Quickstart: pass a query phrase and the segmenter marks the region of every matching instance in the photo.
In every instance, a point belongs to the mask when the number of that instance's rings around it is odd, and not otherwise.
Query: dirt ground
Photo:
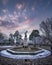
[[[0,56],[0,65],[52,65],[52,55],[50,55],[50,56],[43,59],[33,60],[13,60],[6,58]]]

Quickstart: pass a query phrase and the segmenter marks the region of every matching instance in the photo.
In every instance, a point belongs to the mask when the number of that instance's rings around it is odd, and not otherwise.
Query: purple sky
[[[6,34],[11,33],[13,33],[17,30],[19,30],[20,33],[24,34],[25,31],[28,30],[28,34],[31,33],[32,30],[35,29],[39,29],[39,25],[41,22],[42,21],[48,19],[46,18],[51,18],[52,16],[52,0],[0,0],[0,31],[6,33]]]

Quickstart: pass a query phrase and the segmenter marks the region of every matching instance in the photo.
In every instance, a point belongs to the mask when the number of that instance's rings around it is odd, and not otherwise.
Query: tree
[[[14,37],[18,37],[19,33],[19,31],[15,31],[14,36]]]
[[[3,33],[0,33],[0,39],[4,39]]]
[[[33,40],[33,37],[35,37],[39,36],[39,31],[37,30],[33,30],[29,37],[29,40]]]
[[[52,43],[52,18],[49,19],[48,17],[46,21],[42,21],[40,25],[41,32],[42,30],[43,32],[43,33],[48,40]],[[52,51],[52,46],[51,49]]]
[[[9,44],[14,44],[14,40],[13,35],[14,34],[10,33],[9,38]]]
[[[1,45],[6,44],[4,42],[5,38],[4,34],[0,32],[0,43]]]
[[[17,41],[14,43],[18,43],[19,45],[19,41],[20,35],[18,31],[17,30],[14,34],[14,39]]]

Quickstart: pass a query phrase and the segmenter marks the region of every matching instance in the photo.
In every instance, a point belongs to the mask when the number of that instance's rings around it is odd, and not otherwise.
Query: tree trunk
[[[51,56],[52,54],[52,40],[51,43],[51,47],[50,45],[51,51]]]

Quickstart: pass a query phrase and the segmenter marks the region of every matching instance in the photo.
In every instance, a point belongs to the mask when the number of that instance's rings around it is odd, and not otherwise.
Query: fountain
[[[12,64],[14,61],[11,61],[11,60],[15,59],[15,60],[21,60],[22,59],[22,60],[26,60],[26,59],[35,60],[35,59],[41,59],[41,58],[44,58],[50,55],[51,53],[50,51],[38,47],[38,48],[33,46],[29,46],[27,41],[27,33],[25,33],[25,38],[24,38],[25,42],[23,42],[23,45],[19,45],[13,48],[8,49],[1,51],[1,53],[0,53],[2,57],[5,57],[5,59],[7,58],[6,62],[7,62],[7,60],[9,60],[8,63],[10,63],[11,62]],[[11,59],[11,60],[8,59]],[[2,58],[1,58],[2,59]],[[2,61],[3,62],[3,61]],[[9,61],[10,61],[10,62]],[[21,62],[21,61],[20,62]]]

